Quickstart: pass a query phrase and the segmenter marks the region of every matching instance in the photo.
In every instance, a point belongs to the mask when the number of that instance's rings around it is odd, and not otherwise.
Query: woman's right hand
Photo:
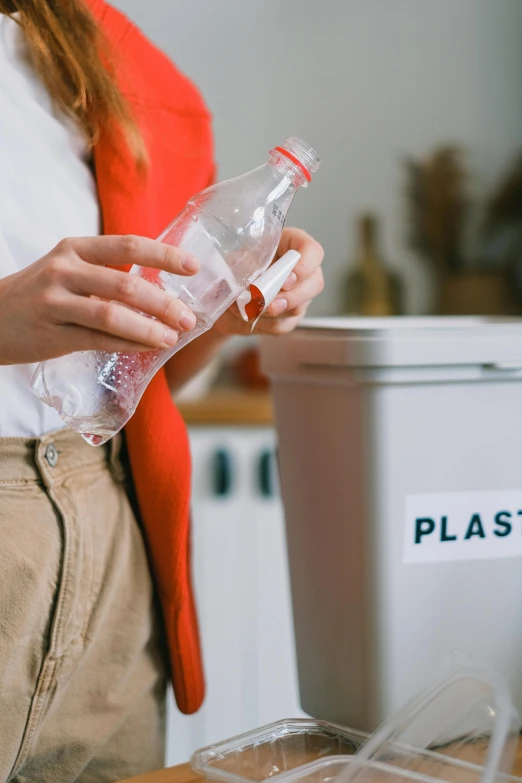
[[[199,262],[194,257],[176,248],[152,239],[128,235],[124,236],[104,236],[64,239],[44,257],[22,270],[0,280],[0,364],[31,363],[82,350],[132,352],[172,347],[176,344],[179,332],[189,331],[197,323],[194,314],[181,301],[142,278],[106,267],[135,264],[182,275],[192,275],[199,270]],[[149,318],[137,311],[154,317]]]

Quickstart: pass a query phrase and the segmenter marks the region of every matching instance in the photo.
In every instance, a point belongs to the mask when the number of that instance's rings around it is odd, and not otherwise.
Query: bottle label
[[[411,495],[406,498],[406,519],[403,549],[403,563],[421,563],[508,558],[522,555],[522,490],[499,491],[455,492]]]
[[[278,205],[275,201],[272,206],[272,214],[275,219],[282,225],[284,225],[285,217],[283,211]]]

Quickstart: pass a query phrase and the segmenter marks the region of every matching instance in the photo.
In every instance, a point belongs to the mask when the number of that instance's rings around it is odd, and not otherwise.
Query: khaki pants
[[[60,783],[118,781],[164,765],[165,692],[166,674],[163,635],[142,538],[125,489],[125,476],[118,454],[122,439],[117,438],[105,447],[93,448],[72,431],[59,431],[38,439],[0,438],[0,782]]]

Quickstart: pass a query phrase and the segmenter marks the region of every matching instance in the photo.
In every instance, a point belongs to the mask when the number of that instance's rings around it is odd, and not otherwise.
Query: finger
[[[301,318],[305,315],[308,308],[311,302],[311,300],[290,310],[287,310],[280,315],[277,319],[271,318],[269,317],[272,322],[279,320],[297,317]]]
[[[306,314],[310,301],[297,307],[290,311],[287,311],[280,316],[276,318],[268,316],[262,316],[259,321],[266,325],[266,332],[275,334],[279,333],[279,329],[278,324],[288,321],[294,321],[299,322]],[[286,331],[286,327],[282,328]]]
[[[163,323],[177,329],[188,331],[196,325],[196,316],[182,301],[137,275],[129,274],[116,270],[84,264],[78,264],[71,269],[70,280],[71,289],[80,294],[88,296],[92,295],[107,300],[121,302],[158,319]]]
[[[278,258],[290,249],[295,250],[301,254],[301,258],[294,269],[295,279],[291,274],[283,287],[283,290],[288,290],[314,272],[315,269],[321,265],[324,257],[324,251],[321,245],[312,237],[303,230],[294,228],[284,229],[278,251]]]
[[[56,305],[56,314],[54,319],[57,323],[78,325],[151,348],[168,348],[174,346],[178,340],[178,332],[154,319],[146,317],[120,304],[88,297],[66,294]]]
[[[294,287],[297,283],[298,282],[298,278],[297,274],[293,271],[292,271],[283,285],[281,290],[285,290],[283,291],[289,290]]]
[[[254,333],[277,336],[278,335],[286,334],[294,330],[299,324],[303,316],[296,316],[298,317],[276,319],[260,318],[254,329]]]
[[[171,245],[147,238],[133,235],[107,235],[105,236],[74,238],[64,240],[55,248],[60,251],[73,251],[81,258],[89,263],[103,266],[108,265],[116,266],[137,264],[146,267],[163,270],[174,274],[191,275],[197,272],[200,267],[199,261],[192,255]]]
[[[301,257],[294,269],[297,279],[296,285],[312,275],[321,266],[324,256],[324,252],[321,245],[310,237],[300,248]]]
[[[79,326],[73,325],[64,326],[62,337],[64,346],[63,353],[68,353],[71,349],[71,344],[75,346],[74,351],[93,350],[102,351],[111,353],[115,352],[124,353],[149,352],[157,349],[157,347],[153,347],[115,337],[104,332],[93,330]]]
[[[272,303],[267,310],[267,314],[272,317],[279,317],[285,312],[290,311],[315,298],[324,289],[324,281],[321,267],[315,269],[314,273],[305,279],[289,291],[281,292]]]
[[[278,250],[278,255],[281,255],[285,253],[289,250],[295,250],[299,252],[299,246],[307,239],[311,239],[312,237],[302,229],[294,227],[288,227],[288,226],[283,229],[280,240]]]

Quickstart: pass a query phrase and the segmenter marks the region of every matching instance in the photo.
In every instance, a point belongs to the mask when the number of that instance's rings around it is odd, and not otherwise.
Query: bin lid
[[[421,773],[424,778],[455,782],[455,769],[471,761],[477,773],[465,776],[468,783],[493,783],[511,772],[519,740],[520,722],[518,714],[512,703],[508,687],[502,677],[458,651],[449,656],[432,682],[407,702],[399,711],[394,714],[369,738],[335,779],[336,783],[375,783],[377,769],[382,764],[401,768],[404,780]]]
[[[392,367],[474,365],[490,365],[518,369],[522,368],[522,318],[444,317],[424,317],[354,318],[306,318],[295,331],[287,336],[262,337],[263,368],[269,373],[294,369],[300,365],[363,367]]]

